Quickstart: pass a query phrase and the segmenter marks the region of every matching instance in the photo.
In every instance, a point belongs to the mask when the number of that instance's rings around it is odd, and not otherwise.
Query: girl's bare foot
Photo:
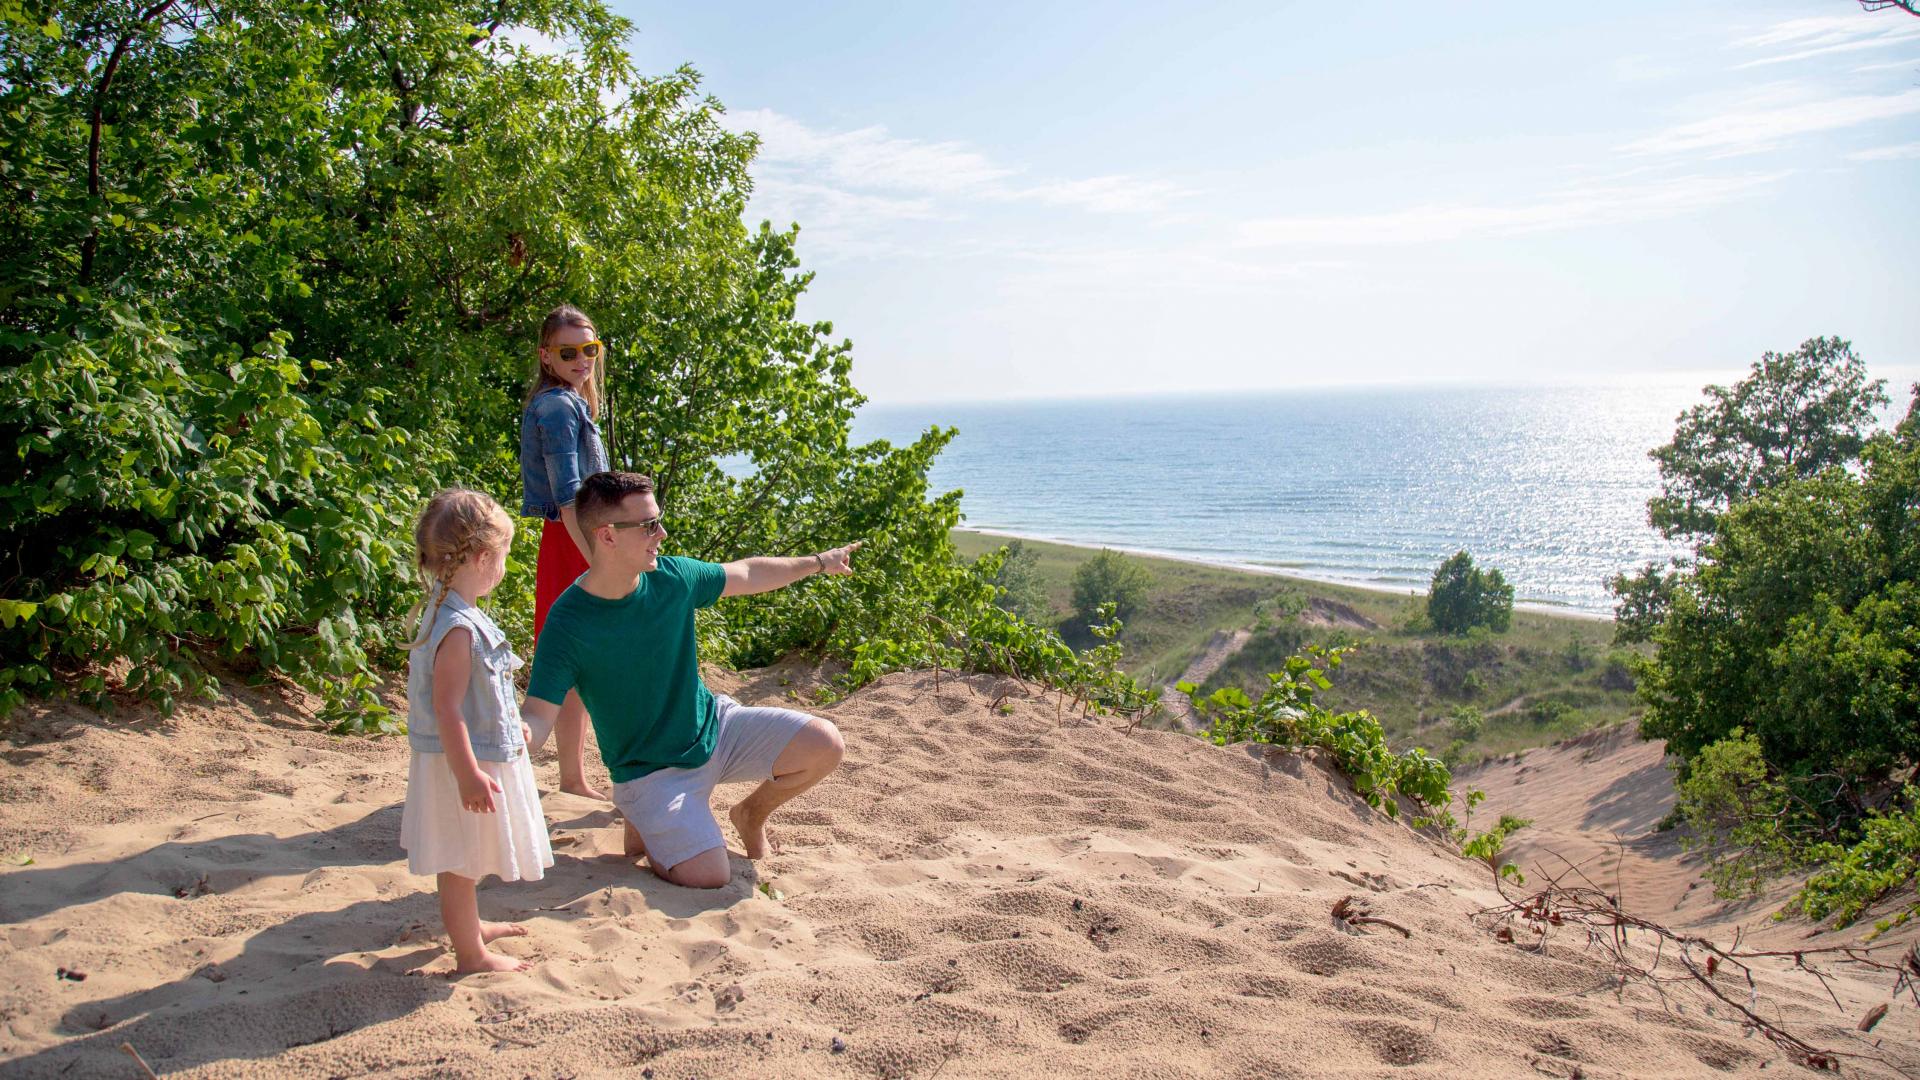
[[[586,798],[603,801],[610,801],[608,796],[581,778],[580,780],[563,780],[560,786],[562,792]]]
[[[522,924],[514,923],[488,922],[482,921],[480,925],[480,935],[483,943],[489,943],[500,938],[526,936],[529,932]]]
[[[489,951],[483,949],[479,955],[471,960],[459,960],[455,970],[459,974],[490,972],[519,972],[528,970],[531,966],[531,961]]]
[[[744,800],[730,809],[729,817],[741,839],[746,857],[750,859],[761,859],[769,853],[770,848],[765,829],[766,815],[755,815]]]
[[[623,856],[632,859],[647,858],[648,854],[642,837],[631,824],[623,819]]]

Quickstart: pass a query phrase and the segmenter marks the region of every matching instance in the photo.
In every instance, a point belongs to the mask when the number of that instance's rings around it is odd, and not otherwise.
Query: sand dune
[[[842,772],[776,818],[779,852],[713,893],[671,887],[622,861],[612,810],[565,795],[546,796],[558,862],[543,883],[482,887],[483,915],[523,919],[532,934],[497,946],[536,962],[530,974],[452,978],[429,880],[408,876],[396,839],[407,757],[403,742],[327,738],[276,697],[249,689],[161,722],[139,713],[108,721],[64,705],[27,707],[11,723],[0,776],[1,1072],[8,1076],[135,1076],[128,1042],[159,1072],[196,1075],[809,1076],[1632,1076],[1771,1075],[1792,1067],[1767,1044],[1677,996],[1669,1005],[1614,983],[1571,937],[1540,955],[1498,942],[1467,917],[1495,899],[1487,872],[1355,800],[1342,780],[1308,760],[1058,717],[1056,698],[1012,680],[894,675],[820,712],[842,725],[850,751]],[[1765,983],[1766,1006],[1828,1044],[1871,1049],[1816,987],[1781,974]],[[1883,1023],[1884,1051],[1920,1064],[1910,1006]],[[1336,924],[1329,910],[1349,894],[1407,930]],[[775,698],[792,674],[714,678],[747,701]],[[1876,991],[1844,984],[1848,1010]],[[538,771],[546,791],[558,780],[548,761]]]
[[[1623,906],[1669,926],[1724,939],[1737,932],[1749,943],[1766,948],[1801,948],[1861,943],[1876,919],[1873,912],[1849,930],[1820,929],[1794,917],[1778,922],[1772,917],[1799,887],[1799,879],[1781,880],[1751,900],[1721,900],[1700,876],[1704,859],[1682,849],[1679,831],[1656,829],[1675,803],[1673,776],[1662,742],[1641,740],[1633,728],[1625,725],[1593,731],[1555,745],[1489,762],[1458,775],[1456,785],[1481,788],[1488,796],[1480,812],[1486,818],[1509,812],[1535,822],[1515,836],[1508,858],[1535,877],[1558,876],[1571,883],[1589,882],[1619,897]],[[1920,941],[1920,925],[1909,924],[1874,940],[1882,945]],[[1897,910],[1896,897],[1883,906]]]

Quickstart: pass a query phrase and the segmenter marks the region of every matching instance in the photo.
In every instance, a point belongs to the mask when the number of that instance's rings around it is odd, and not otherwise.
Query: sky
[[[638,28],[629,48],[642,74],[692,65],[736,129],[760,135],[749,221],[799,222],[802,262],[817,273],[800,313],[854,342],[854,383],[877,403],[1265,391],[1305,386],[1454,380],[1503,384],[1734,379],[1765,350],[1787,351],[1813,335],[1839,335],[1896,387],[1920,375],[1920,310],[1912,267],[1920,242],[1920,19],[1892,9],[1869,14],[1853,1],[1392,4],[1308,3],[614,3]]]

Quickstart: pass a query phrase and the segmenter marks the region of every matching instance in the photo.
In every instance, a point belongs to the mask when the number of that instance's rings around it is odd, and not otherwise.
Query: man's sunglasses
[[[650,519],[642,521],[616,521],[604,523],[615,530],[632,529],[642,530],[644,534],[649,535],[663,531],[662,516],[656,516]]]
[[[597,340],[574,345],[566,345],[554,347],[560,360],[566,363],[571,363],[582,356],[589,360],[597,360],[600,356],[603,349],[603,343]]]

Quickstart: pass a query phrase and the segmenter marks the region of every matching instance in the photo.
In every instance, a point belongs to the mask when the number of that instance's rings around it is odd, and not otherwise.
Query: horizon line
[[[885,398],[871,394],[861,407],[891,407],[1035,404],[1106,401],[1135,401],[1149,399],[1196,400],[1246,394],[1279,395],[1336,391],[1426,388],[1529,389],[1620,389],[1636,387],[1693,387],[1704,392],[1707,385],[1729,385],[1744,377],[1749,368],[1733,369],[1697,369],[1685,371],[1573,376],[1555,379],[1520,379],[1472,376],[1412,376],[1404,378],[1298,383],[1283,385],[1252,385],[1164,391],[1151,389],[1056,393],[1017,394],[991,397],[918,396]],[[1870,375],[1887,381],[1889,397],[1899,400],[1899,383],[1910,380],[1920,381],[1920,364],[1888,364],[1870,368]]]

